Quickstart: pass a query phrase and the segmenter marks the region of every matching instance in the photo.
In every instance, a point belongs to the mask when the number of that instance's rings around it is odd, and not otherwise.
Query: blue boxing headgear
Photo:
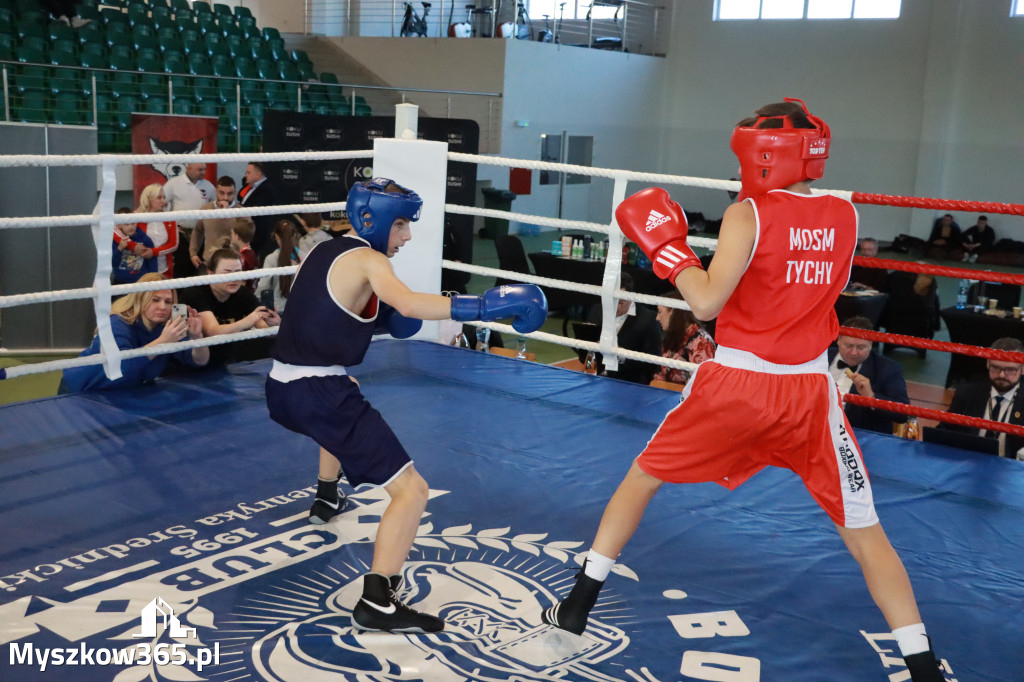
[[[404,218],[416,222],[419,218],[423,201],[418,194],[386,178],[375,178],[371,180],[356,183],[349,191],[347,200],[346,211],[350,221],[357,234],[368,242],[373,249],[387,255],[390,230],[396,219]]]

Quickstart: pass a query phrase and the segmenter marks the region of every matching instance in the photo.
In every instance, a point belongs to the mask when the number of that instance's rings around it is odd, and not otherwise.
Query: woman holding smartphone
[[[115,301],[111,307],[110,325],[118,348],[122,350],[154,346],[203,337],[202,326],[198,313],[194,309],[177,303],[176,289],[131,293]],[[67,393],[135,386],[152,381],[163,372],[170,357],[188,367],[202,367],[208,363],[210,352],[208,346],[166,354],[137,357],[121,361],[122,377],[116,380],[108,380],[100,364],[64,370],[59,392]],[[99,354],[100,343],[98,334],[81,356]],[[139,282],[164,281],[165,277],[155,272],[140,277]]]

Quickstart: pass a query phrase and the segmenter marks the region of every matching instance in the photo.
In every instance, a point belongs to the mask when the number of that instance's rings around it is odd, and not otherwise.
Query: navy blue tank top
[[[334,263],[350,251],[370,247],[361,239],[353,237],[341,237],[319,244],[307,255],[293,281],[272,354],[272,358],[287,364],[309,366],[353,366],[361,363],[370,343],[378,311],[377,296],[373,295],[364,311],[349,311],[336,301],[330,292],[328,279],[330,270]]]

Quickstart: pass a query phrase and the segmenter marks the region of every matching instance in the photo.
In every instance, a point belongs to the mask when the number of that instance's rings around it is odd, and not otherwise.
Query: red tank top
[[[782,190],[775,190],[749,200],[755,211],[757,233],[750,261],[736,288],[717,319],[715,337],[720,345],[750,352],[769,362],[792,365],[807,362],[821,355],[837,337],[838,322],[834,308],[838,296],[847,284],[857,239],[858,215],[851,202],[829,195],[805,195]]]

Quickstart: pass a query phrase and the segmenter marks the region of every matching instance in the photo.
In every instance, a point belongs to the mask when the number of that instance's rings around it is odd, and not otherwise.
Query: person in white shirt
[[[206,163],[192,163],[186,165],[184,172],[168,180],[164,185],[164,193],[169,211],[198,210],[205,204],[215,200],[215,191],[211,183],[203,179],[206,172]],[[179,227],[189,230],[193,230],[196,220],[177,220]],[[197,184],[201,180],[209,186],[208,191],[211,198],[206,198],[202,190]]]

